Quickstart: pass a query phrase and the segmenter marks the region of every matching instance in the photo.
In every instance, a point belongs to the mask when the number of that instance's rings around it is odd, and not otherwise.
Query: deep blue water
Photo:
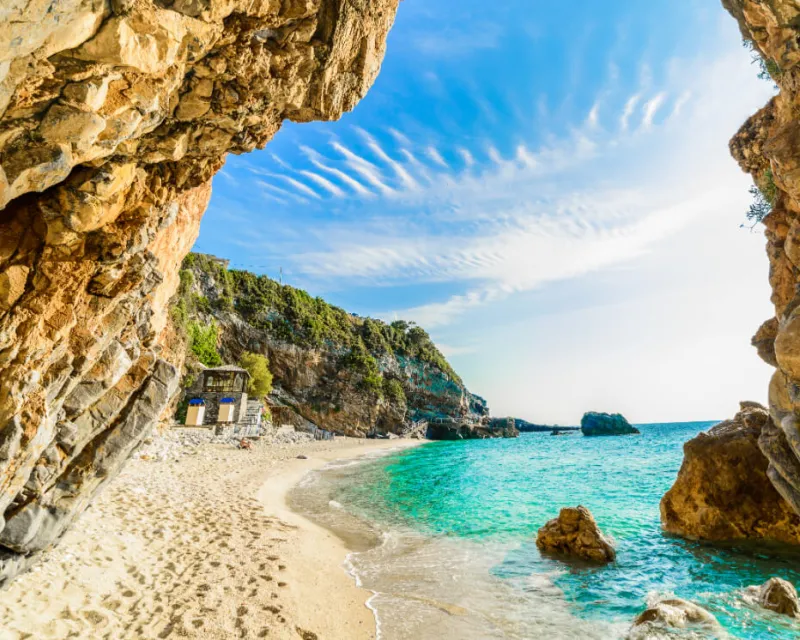
[[[648,594],[672,594],[695,601],[713,612],[728,631],[738,638],[797,638],[800,629],[744,603],[740,589],[762,583],[775,574],[800,585],[800,557],[778,548],[710,546],[664,535],[660,527],[659,500],[672,484],[682,461],[682,444],[714,422],[641,425],[642,436],[595,438],[525,434],[518,440],[490,440],[434,443],[338,471],[327,485],[326,496],[384,532],[404,532],[404,542],[356,560],[355,566],[377,592],[402,582],[402,594],[394,593],[393,609],[403,594],[417,599],[416,593],[441,594],[437,573],[448,574],[447,603],[472,608],[471,588],[481,589],[486,600],[491,590],[506,589],[499,601],[521,600],[505,614],[514,621],[490,620],[497,637],[531,637],[540,626],[526,626],[521,619],[534,606],[524,598],[536,596],[536,607],[548,606],[551,596],[536,579],[542,575],[560,593],[551,599],[563,602],[576,624],[609,623],[596,637],[616,637],[644,607]],[[534,543],[537,530],[563,506],[588,506],[604,532],[615,538],[618,554],[617,562],[604,567],[571,566],[540,555]],[[395,632],[396,637],[427,637],[421,630],[435,618],[421,618],[416,632]],[[455,566],[431,559],[437,554],[460,557]],[[564,621],[552,637],[571,637]],[[474,619],[485,621],[490,614],[479,614]],[[409,575],[420,572],[419,584]],[[574,638],[587,633],[576,628]],[[490,637],[488,630],[474,637]]]

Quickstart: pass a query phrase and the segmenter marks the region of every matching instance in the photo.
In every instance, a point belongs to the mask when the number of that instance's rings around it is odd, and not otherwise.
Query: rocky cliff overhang
[[[776,428],[764,429],[759,440],[760,447],[769,462],[767,475],[779,493],[800,514],[800,369],[800,296],[797,291],[800,280],[800,7],[794,0],[723,0],[723,4],[738,21],[743,35],[763,58],[779,89],[779,94],[763,109],[748,120],[731,142],[731,151],[743,170],[751,174],[756,185],[770,195],[772,211],[764,220],[775,316],[767,320],[754,337],[753,342],[763,359],[776,368],[769,390],[769,412]]]
[[[166,305],[176,290],[179,265],[193,243],[210,196],[210,181],[228,152],[243,153],[265,146],[287,118],[297,122],[336,119],[364,96],[377,75],[399,0],[62,0],[8,0],[0,11],[0,381],[0,584],[25,566],[58,538],[149,432],[176,389],[182,354],[170,349]]]
[[[686,444],[684,463],[674,486],[662,501],[662,520],[667,530],[681,535],[717,540],[727,538],[769,538],[795,544],[799,542],[797,520],[800,509],[800,79],[800,5],[794,0],[722,0],[723,6],[737,19],[743,38],[763,60],[763,70],[770,74],[780,92],[764,108],[747,120],[730,144],[732,155],[761,191],[763,219],[770,267],[769,277],[775,314],[758,329],[752,341],[762,359],[776,369],[770,383],[768,416],[746,403],[738,416]]]

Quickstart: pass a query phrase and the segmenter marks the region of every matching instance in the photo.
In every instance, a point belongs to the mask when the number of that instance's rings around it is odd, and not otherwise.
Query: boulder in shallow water
[[[551,520],[539,529],[536,542],[537,546],[542,552],[595,562],[610,562],[615,559],[616,553],[612,545],[601,532],[590,511],[582,505],[574,508],[565,508],[561,510],[558,518]]]
[[[693,539],[716,541],[743,539],[767,539],[792,544],[800,544],[800,518],[774,487],[768,476],[769,462],[759,446],[759,438],[775,429],[767,410],[756,403],[749,402],[741,404],[741,409],[734,419],[723,422],[684,444],[684,460],[674,484],[661,500],[661,520],[665,531]]]
[[[591,412],[587,412],[583,417],[581,421],[581,430],[584,436],[610,436],[640,434],[640,431],[634,427],[620,414],[614,414]]]
[[[777,577],[773,577],[764,584],[759,587],[750,587],[749,590],[755,594],[757,603],[764,608],[780,614],[792,617],[800,617],[800,602],[795,587],[789,582]]]
[[[642,640],[650,638],[663,637],[664,633],[657,633],[661,629],[689,629],[696,628],[708,630],[721,630],[720,624],[710,612],[691,602],[678,598],[665,598],[650,604],[647,609],[637,617],[628,636],[628,640]]]

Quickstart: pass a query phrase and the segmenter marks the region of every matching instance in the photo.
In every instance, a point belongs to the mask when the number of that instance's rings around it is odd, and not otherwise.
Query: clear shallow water
[[[351,555],[352,572],[363,585],[377,593],[372,600],[383,638],[624,638],[633,617],[643,609],[648,595],[672,594],[695,601],[714,613],[733,638],[798,638],[800,627],[790,627],[780,618],[748,606],[741,596],[741,588],[762,583],[774,574],[800,584],[800,556],[775,548],[742,546],[719,548],[665,536],[660,529],[659,500],[675,479],[682,460],[682,443],[713,423],[643,425],[641,437],[584,438],[579,435],[524,434],[520,439],[437,443],[356,464],[337,465],[311,477],[291,495],[295,506],[339,533],[357,553]],[[563,506],[587,505],[604,531],[617,541],[618,562],[605,567],[570,566],[540,555],[534,543],[537,530]]]

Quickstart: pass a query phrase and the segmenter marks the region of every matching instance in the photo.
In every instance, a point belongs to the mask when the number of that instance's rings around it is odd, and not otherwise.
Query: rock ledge
[[[733,419],[721,423],[684,444],[684,460],[675,483],[662,499],[660,508],[663,527],[668,532],[690,538],[716,541],[740,539],[768,539],[793,544],[800,544],[800,519],[773,486],[768,476],[768,461],[759,447],[759,438],[774,429],[767,409],[755,403],[747,402],[741,404],[741,410]]]

